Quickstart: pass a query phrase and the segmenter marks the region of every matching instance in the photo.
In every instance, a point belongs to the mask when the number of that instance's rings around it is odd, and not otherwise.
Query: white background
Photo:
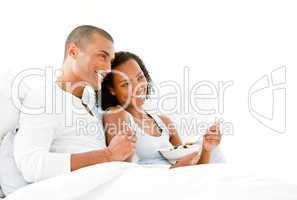
[[[116,1],[110,0],[100,1],[96,0],[72,1],[1,1],[0,6],[0,68],[2,72],[6,70],[15,71],[32,67],[38,67],[53,66],[58,68],[62,65],[64,42],[68,33],[75,27],[82,24],[90,24],[107,29],[114,37],[116,50],[128,50],[139,54],[148,66],[156,83],[168,80],[175,80],[181,83],[183,68],[187,65],[190,69],[190,84],[203,80],[207,80],[216,84],[220,81],[233,81],[234,85],[226,90],[224,103],[225,109],[222,115],[218,114],[207,116],[210,121],[219,116],[232,123],[234,127],[234,135],[223,137],[222,148],[229,162],[252,164],[263,166],[267,163],[282,168],[285,172],[286,167],[297,167],[297,160],[295,154],[297,147],[296,116],[296,82],[297,31],[296,27],[297,15],[295,1],[282,0],[276,1],[251,0],[247,1],[230,0],[224,1],[142,1],[136,0]],[[285,134],[279,134],[265,127],[256,121],[250,114],[248,108],[248,90],[256,80],[283,65],[286,65],[287,73],[286,95],[287,103],[287,130]],[[269,91],[260,101],[260,111],[266,112],[271,110]]]

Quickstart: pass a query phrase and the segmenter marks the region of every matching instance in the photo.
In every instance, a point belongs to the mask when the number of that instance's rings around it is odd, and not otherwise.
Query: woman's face
[[[115,96],[120,104],[123,106],[141,108],[144,103],[147,93],[147,88],[148,84],[143,72],[138,64],[134,59],[131,59],[126,62],[116,67],[115,70],[116,72],[113,73],[113,84],[110,90],[111,94]]]

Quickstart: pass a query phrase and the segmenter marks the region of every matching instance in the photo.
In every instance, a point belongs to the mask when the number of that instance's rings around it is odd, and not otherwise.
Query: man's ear
[[[113,88],[112,87],[108,87],[109,91],[111,95],[115,96],[115,92]]]
[[[79,50],[76,44],[74,43],[70,43],[68,47],[68,56],[73,57],[71,58],[76,59],[78,55],[78,50]]]

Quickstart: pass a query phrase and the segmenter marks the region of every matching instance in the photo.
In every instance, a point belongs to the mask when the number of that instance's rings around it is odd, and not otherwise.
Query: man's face
[[[111,67],[111,63],[114,58],[114,54],[113,43],[109,40],[102,36],[98,34],[94,34],[92,38],[84,44],[84,46],[80,48],[76,48],[76,54],[73,58],[75,63],[72,70],[79,81],[84,81],[91,85],[95,89],[100,89],[102,81],[105,75],[110,71]]]

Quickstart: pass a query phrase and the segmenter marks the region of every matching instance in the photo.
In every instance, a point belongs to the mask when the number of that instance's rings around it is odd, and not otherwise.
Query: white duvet
[[[6,200],[75,200],[79,199],[83,200],[128,199],[151,199],[168,199],[173,200],[178,199],[215,200],[259,200],[297,200],[297,182],[294,176],[290,177],[283,177],[281,171],[271,174],[271,170],[259,170],[251,169],[247,167],[224,164],[218,164],[200,165],[192,167],[187,167],[170,170],[163,166],[148,166],[146,167],[130,163],[114,162],[110,163],[100,164],[78,170],[74,172],[33,184],[25,187],[8,196]]]

